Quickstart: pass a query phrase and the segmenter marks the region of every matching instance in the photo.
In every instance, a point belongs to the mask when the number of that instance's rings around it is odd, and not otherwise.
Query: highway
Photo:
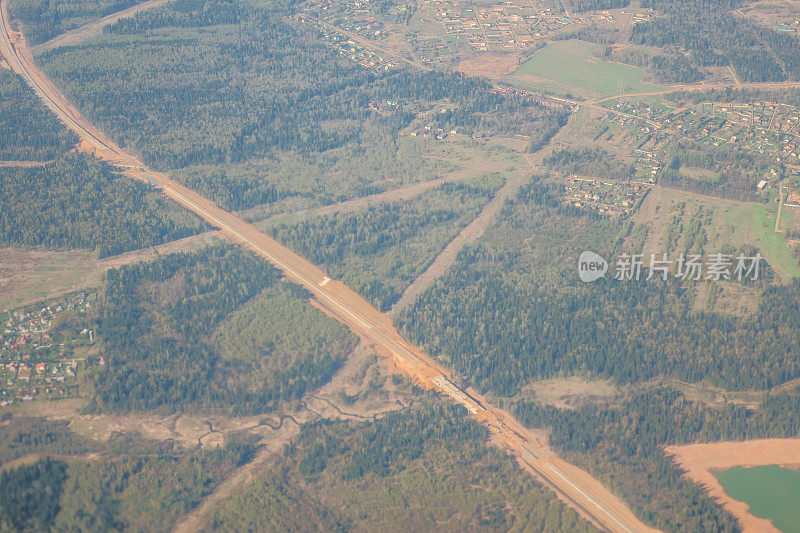
[[[404,340],[393,326],[390,318],[373,307],[360,296],[340,282],[331,279],[322,270],[241,219],[219,207],[208,199],[172,180],[166,175],[149,169],[140,161],[124,151],[95,127],[86,121],[36,66],[22,41],[15,42],[11,32],[7,10],[7,0],[0,0],[0,50],[14,71],[23,77],[41,99],[72,130],[81,138],[83,147],[90,147],[96,156],[120,168],[126,175],[154,186],[177,203],[198,215],[220,230],[227,238],[252,250],[282,271],[285,277],[307,289],[322,306],[355,332],[372,343],[379,352],[390,357],[422,387],[436,390],[461,404],[491,432],[494,441],[515,457],[519,463],[600,528],[610,531],[630,532],[651,530],[634,516],[627,506],[587,473],[557,458],[508,413],[492,406],[474,390],[457,388],[450,373],[421,350]]]

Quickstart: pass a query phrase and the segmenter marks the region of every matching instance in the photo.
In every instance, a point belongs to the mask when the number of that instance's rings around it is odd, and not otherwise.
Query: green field
[[[776,527],[786,533],[793,532],[800,532],[800,471],[780,467],[775,465],[750,468],[736,467],[717,473],[716,476],[728,495],[749,505],[751,514],[758,517],[772,520]]]
[[[753,223],[756,233],[756,243],[754,243],[762,252],[769,262],[775,266],[788,277],[800,277],[800,267],[789,249],[786,245],[783,235],[774,232],[775,221],[774,216],[767,213],[767,207],[762,204],[756,204],[752,206],[753,216]]]
[[[553,43],[536,52],[530,60],[524,63],[506,79],[513,84],[548,90],[562,95],[568,93],[593,98],[615,95],[621,93],[632,93],[656,91],[661,87],[641,82],[646,73],[642,68],[592,59],[593,54],[597,48],[596,44],[578,40],[567,40]]]

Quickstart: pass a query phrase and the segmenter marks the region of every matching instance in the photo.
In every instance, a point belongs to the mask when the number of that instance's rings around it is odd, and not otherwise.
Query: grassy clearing
[[[389,309],[411,282],[430,265],[437,255],[477,214],[506,179],[499,173],[492,173],[460,182],[443,184],[408,201],[387,203],[371,206],[347,213],[339,213],[300,220],[296,223],[283,223],[269,229],[274,237],[325,268],[333,277],[338,278],[359,292],[381,309]]]
[[[596,97],[612,96],[620,93],[656,91],[660,86],[641,82],[646,72],[641,68],[598,60],[591,58],[598,45],[578,40],[569,40],[553,43],[536,52],[530,60],[521,65],[517,71],[507,77],[508,82],[548,90],[561,94],[572,92],[581,96]]]
[[[753,225],[756,235],[756,244],[770,263],[782,273],[789,277],[800,277],[800,267],[786,244],[783,235],[774,231],[775,222],[774,217],[769,214],[766,205],[751,205]]]
[[[775,208],[773,204],[753,204],[709,197],[676,190],[655,189],[648,195],[634,221],[647,224],[649,230],[643,251],[647,254],[664,252],[677,253],[696,244],[699,235],[703,234],[705,242],[702,246],[706,254],[721,251],[723,246],[740,247],[744,245],[756,246],[782,279],[787,279],[800,276],[800,268],[786,244],[783,235],[774,232]],[[701,223],[692,224],[693,218]]]

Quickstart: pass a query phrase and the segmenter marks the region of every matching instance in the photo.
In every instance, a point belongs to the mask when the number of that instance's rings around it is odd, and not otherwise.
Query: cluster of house
[[[769,157],[777,164],[800,165],[800,111],[797,107],[772,102],[738,103],[709,103],[678,109],[638,102],[618,102],[614,108],[638,118],[614,118],[608,120],[627,126],[625,133],[637,142],[636,148],[641,152],[659,153],[677,138],[684,138],[703,144],[718,147],[730,147]],[[655,177],[659,169],[654,161],[652,169],[648,171]]]
[[[420,3],[420,12],[423,18],[428,18],[442,24],[446,34],[462,39],[475,51],[507,51],[528,49],[538,39],[547,39],[564,27],[574,23],[575,19],[553,13],[549,7],[529,1],[515,0],[506,0],[487,7],[479,7],[471,3],[454,0],[428,0]]]
[[[578,208],[584,208],[593,210],[601,214],[613,217],[624,218],[633,213],[650,189],[645,184],[633,182],[623,183],[604,182],[593,178],[571,175],[564,180],[564,202]]]
[[[713,117],[723,116],[731,126],[737,126],[748,129],[746,136],[753,137],[771,132],[778,133],[780,137],[780,146],[775,147],[782,151],[782,156],[797,159],[800,152],[797,145],[800,141],[800,110],[796,107],[790,105],[765,101],[749,104],[735,103],[711,103],[704,107],[704,111],[709,112]],[[727,142],[735,143],[740,139],[736,136],[731,136]]]
[[[33,400],[43,394],[50,398],[64,397],[74,388],[79,368],[85,368],[86,362],[75,355],[75,348],[94,343],[94,332],[88,329],[72,332],[55,331],[53,325],[55,319],[62,313],[74,310],[83,314],[91,305],[83,293],[67,297],[64,301],[39,308],[24,308],[10,311],[0,333],[0,406],[7,406],[19,401]],[[101,357],[100,364],[106,364]]]

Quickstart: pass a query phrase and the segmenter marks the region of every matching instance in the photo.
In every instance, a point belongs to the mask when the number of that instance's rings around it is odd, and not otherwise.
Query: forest
[[[22,21],[22,29],[30,45],[34,45],[47,41],[60,34],[75,28],[90,21],[122,10],[139,3],[144,0],[82,0],[78,2],[67,0],[9,0],[9,11],[12,18]]]
[[[610,179],[624,181],[630,180],[635,172],[633,165],[621,161],[602,148],[594,148],[566,149],[557,149],[543,160],[545,167],[564,176],[575,174],[582,176],[595,176],[602,180]]]
[[[274,466],[225,502],[212,518],[207,530],[238,531],[290,530],[307,529],[310,523],[325,531],[372,530],[466,530],[591,531],[595,530],[503,454],[485,443],[485,430],[460,407],[426,396],[422,394],[419,405],[392,413],[373,421],[323,421],[305,425]]]
[[[498,175],[462,182],[444,184],[411,200],[379,204],[350,213],[340,213],[278,225],[270,230],[273,236],[316,264],[323,266],[332,276],[345,282],[381,310],[389,310],[409,284],[427,268],[441,250],[456,236],[457,232],[472,220],[504,181]]]
[[[95,412],[159,411],[166,412],[213,411],[239,415],[261,413],[274,409],[279,402],[296,399],[327,381],[355,345],[355,339],[340,325],[312,308],[303,310],[307,296],[300,288],[283,288],[277,270],[252,254],[232,245],[208,247],[196,253],[182,253],[163,256],[150,263],[141,263],[108,272],[94,326],[104,345],[105,367],[91,376],[93,393],[88,409]],[[308,325],[320,322],[318,329]]]
[[[754,188],[754,184],[765,175],[772,162],[772,159],[732,148],[719,148],[681,139],[670,148],[671,155],[667,163],[658,175],[658,182],[662,185],[734,200],[753,201],[761,200]],[[686,168],[700,169],[701,177],[690,175]]]
[[[493,93],[488,82],[454,73],[395,70],[378,75],[365,70],[323,45],[314,29],[291,20],[293,6],[286,3],[237,2],[238,23],[212,14],[226,3],[189,0],[169,4],[120,21],[95,42],[48,51],[36,58],[83,112],[120,143],[140,155],[144,162],[161,170],[174,170],[201,165],[239,164],[256,159],[283,160],[289,165],[344,151],[364,166],[350,178],[369,182],[377,176],[396,172],[396,161],[388,159],[384,169],[366,169],[374,145],[397,152],[400,148],[399,132],[436,103],[447,104],[448,111],[431,116],[431,122],[445,131],[455,130],[468,135],[513,134],[536,135],[541,121],[551,121],[555,113],[530,100]],[[285,197],[288,192],[251,170],[233,179],[226,171],[196,173],[189,185],[231,209],[244,209]],[[397,106],[385,106],[385,101],[397,102]]]
[[[760,27],[745,19],[736,16],[730,12],[741,4],[741,0],[707,0],[700,2],[687,2],[680,0],[644,0],[641,6],[653,9],[661,15],[651,20],[634,26],[630,40],[637,44],[662,47],[677,46],[688,54],[692,64],[699,67],[725,66],[730,65],[734,68],[739,79],[744,82],[795,81],[800,80],[800,56],[797,52],[800,41],[795,35],[779,32],[769,28]]]
[[[71,149],[78,142],[78,138],[61,123],[54,114],[42,105],[33,92],[20,77],[4,69],[0,69],[0,130],[4,133],[0,138],[0,160],[47,161],[57,158]]]
[[[588,469],[611,488],[622,494],[639,516],[657,527],[667,530],[696,531],[737,531],[737,525],[697,487],[681,477],[681,472],[664,453],[663,446],[703,442],[765,438],[796,438],[800,433],[800,426],[796,414],[800,408],[800,395],[796,387],[785,392],[770,392],[756,409],[733,403],[712,406],[689,400],[684,394],[671,387],[656,386],[631,393],[621,400],[610,405],[582,404],[576,409],[560,409],[530,401],[519,401],[514,408],[515,414],[524,423],[532,427],[549,428],[551,445]]]
[[[161,451],[145,450],[113,456],[105,453],[93,459],[79,456],[56,460],[46,458],[3,471],[0,475],[0,531],[77,531],[96,532],[119,531],[170,531],[176,518],[199,504],[230,472],[250,459],[254,447],[231,439],[224,447],[210,450],[176,451]]]
[[[58,249],[82,248],[96,251],[100,258],[171,241],[207,230],[208,226],[197,217],[172,203],[150,187],[119,174],[108,165],[88,155],[72,152],[40,167],[0,167],[0,246],[41,246]]]
[[[593,250],[608,258],[616,257],[625,237],[637,238],[632,224],[593,219],[560,208],[549,188],[536,182],[521,191],[514,205],[507,206],[498,224],[488,230],[476,245],[462,251],[452,270],[396,319],[413,342],[425,343],[429,352],[442,358],[480,387],[501,394],[513,394],[529,380],[566,374],[583,374],[607,377],[619,383],[634,383],[665,376],[692,383],[704,380],[727,389],[767,389],[800,376],[800,281],[781,286],[758,282],[759,305],[753,316],[740,317],[695,310],[692,305],[692,291],[675,280],[601,280],[590,285],[579,282],[574,264],[582,250]]]

